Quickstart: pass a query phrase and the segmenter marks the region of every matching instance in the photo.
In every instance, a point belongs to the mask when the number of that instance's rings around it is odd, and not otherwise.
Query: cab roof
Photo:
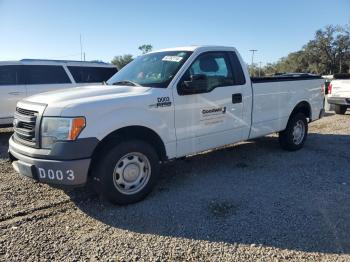
[[[167,48],[154,51],[150,52],[151,53],[169,51],[192,51],[190,52],[198,51],[202,51],[221,50],[232,50],[236,51],[236,49],[234,47],[226,46],[205,45],[192,45],[190,46],[177,47],[171,48]]]

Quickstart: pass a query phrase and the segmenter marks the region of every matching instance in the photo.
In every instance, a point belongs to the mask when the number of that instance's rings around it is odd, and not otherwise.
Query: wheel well
[[[165,146],[162,140],[157,133],[150,129],[146,127],[140,126],[128,126],[130,127],[125,127],[114,131],[102,139],[94,151],[93,156],[93,162],[100,154],[102,150],[111,145],[116,141],[120,141],[132,139],[139,139],[147,142],[154,147],[161,161],[166,161],[167,159],[166,151]]]
[[[297,113],[303,113],[308,120],[311,121],[311,107],[309,103],[305,101],[303,101],[296,105],[292,112],[290,116],[291,116]]]

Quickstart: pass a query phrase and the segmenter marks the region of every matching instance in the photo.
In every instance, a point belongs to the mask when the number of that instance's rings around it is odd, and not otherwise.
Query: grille
[[[36,122],[38,113],[39,112],[16,107],[16,111],[14,117],[14,136],[16,140],[19,140],[19,142],[23,143],[30,146],[35,146],[36,144],[36,134],[35,136]]]
[[[17,106],[16,111],[17,112],[20,114],[28,116],[35,116],[38,112],[25,109],[21,108],[18,108]]]

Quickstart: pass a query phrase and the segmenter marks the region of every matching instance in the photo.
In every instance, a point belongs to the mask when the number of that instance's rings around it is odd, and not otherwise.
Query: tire
[[[297,113],[293,115],[292,115],[288,122],[287,126],[285,130],[279,133],[279,141],[282,148],[289,151],[294,151],[298,150],[302,148],[306,140],[308,131],[308,125],[307,120],[304,114],[302,113]]]
[[[335,105],[335,110],[336,114],[345,114],[347,110],[347,106],[341,105]]]
[[[145,198],[150,193],[158,178],[160,165],[158,155],[153,147],[144,141],[138,140],[129,140],[131,141],[117,142],[101,152],[101,156],[98,161],[93,170],[93,179],[94,187],[97,192],[105,197],[111,202],[115,204],[124,205],[137,202]]]

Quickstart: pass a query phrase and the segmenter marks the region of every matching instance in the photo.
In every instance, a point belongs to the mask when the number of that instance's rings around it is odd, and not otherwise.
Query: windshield
[[[180,68],[192,53],[187,51],[165,51],[163,52],[159,52],[147,54],[136,58],[136,59],[131,62],[107,81],[107,84],[112,85],[125,85],[144,86],[166,88],[172,79],[176,74]]]

